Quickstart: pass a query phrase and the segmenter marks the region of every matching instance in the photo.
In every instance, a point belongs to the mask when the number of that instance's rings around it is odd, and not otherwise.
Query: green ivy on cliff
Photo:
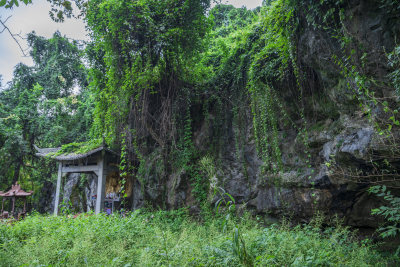
[[[210,27],[209,19],[204,15],[210,4],[207,0],[160,1],[152,0],[124,1],[100,1],[94,0],[88,2],[86,19],[94,42],[91,48],[92,80],[91,86],[96,95],[96,103],[93,132],[94,137],[103,137],[108,145],[119,147],[122,129],[127,128],[135,133],[136,149],[128,146],[127,151],[133,154],[138,150],[145,155],[148,149],[146,145],[160,148],[165,171],[171,171],[171,158],[175,145],[181,142],[187,143],[187,137],[178,134],[184,126],[179,123],[185,119],[184,113],[191,108],[187,96],[192,97],[198,83],[206,73],[206,70],[197,64],[199,52],[204,45],[203,39]],[[160,177],[160,183],[165,187],[165,177]],[[182,153],[186,153],[186,145]]]

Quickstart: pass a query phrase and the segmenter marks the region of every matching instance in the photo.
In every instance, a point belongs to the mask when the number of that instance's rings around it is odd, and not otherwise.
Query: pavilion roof
[[[33,192],[34,191],[26,192],[20,188],[20,186],[17,182],[14,186],[13,184],[12,187],[9,191],[5,192],[0,191],[0,196],[3,197],[14,197],[12,196],[21,197],[31,196]]]
[[[70,161],[82,159],[90,156],[96,153],[100,152],[104,150],[112,154],[116,154],[115,152],[103,146],[100,146],[84,153],[73,153],[63,154],[57,155],[57,153],[61,148],[62,147],[54,148],[38,148],[36,145],[35,147],[37,151],[36,156],[43,157],[47,157],[60,161]]]

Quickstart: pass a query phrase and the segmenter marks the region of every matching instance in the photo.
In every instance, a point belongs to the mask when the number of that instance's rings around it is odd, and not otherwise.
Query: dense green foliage
[[[19,181],[27,190],[31,189],[36,190],[40,189],[45,181],[52,181],[52,173],[55,169],[55,165],[45,160],[40,160],[34,156],[35,151],[34,146],[35,144],[41,147],[56,147],[66,143],[87,140],[89,130],[91,126],[93,100],[90,92],[83,90],[87,85],[86,72],[82,62],[82,53],[76,42],[71,42],[59,33],[55,33],[51,39],[46,39],[31,32],[27,39],[31,49],[30,54],[35,65],[31,67],[21,64],[15,67],[13,80],[0,92],[0,179],[0,189],[5,190],[13,183]],[[39,193],[34,196],[39,198]]]
[[[121,137],[126,138],[127,152],[127,163],[134,167],[126,166],[132,176],[132,170],[140,168],[140,155],[149,156],[149,147],[157,148],[162,158],[160,180],[161,187],[165,187],[165,179],[171,169],[177,166],[172,166],[171,156],[180,155],[174,162],[181,162],[179,168],[186,168],[193,178],[197,176],[195,168],[188,166],[195,156],[190,144],[192,135],[190,112],[191,103],[197,87],[205,75],[204,69],[196,68],[196,63],[199,59],[199,51],[204,44],[202,40],[208,31],[210,25],[205,13],[209,6],[209,1],[147,1],[89,1],[86,18],[93,42],[88,53],[92,68],[91,73],[92,80],[91,87],[96,96],[96,104],[93,129],[95,137],[104,137],[107,144],[116,147],[121,147]],[[171,150],[175,146],[179,151]],[[162,194],[165,198],[165,189]]]
[[[91,31],[96,53],[104,53],[100,63],[94,60],[93,86],[95,90],[99,90],[95,116],[95,127],[98,135],[105,135],[107,143],[112,144],[126,125],[130,125],[129,119],[136,119],[136,126],[131,130],[136,130],[136,134],[141,138],[141,128],[147,129],[160,146],[166,146],[166,142],[170,141],[172,128],[169,121],[163,120],[171,120],[171,106],[163,107],[164,101],[169,101],[187,87],[191,85],[194,78],[185,67],[191,63],[200,43],[200,38],[205,35],[207,28],[207,20],[204,14],[209,5],[208,1],[122,1],[90,1],[86,20]],[[96,64],[104,65],[104,69],[98,69]],[[102,70],[106,73],[98,72]]]
[[[0,190],[19,180],[27,190],[41,187],[47,181],[54,181],[54,164],[34,158],[34,144],[44,147],[64,145],[58,154],[86,152],[100,145],[106,145],[120,152],[120,173],[123,196],[127,179],[139,184],[144,203],[166,208],[171,177],[179,174],[185,185],[185,197],[199,206],[206,206],[218,186],[219,160],[234,138],[236,156],[244,175],[249,178],[244,145],[254,141],[259,157],[263,162],[261,176],[278,186],[285,167],[282,148],[285,133],[290,132],[295,140],[297,174],[307,170],[309,180],[320,162],[312,162],[309,132],[311,128],[340,118],[340,103],[333,101],[328,89],[344,97],[351,113],[363,113],[383,138],[394,140],[392,130],[400,127],[397,97],[375,96],[377,89],[392,88],[400,92],[400,46],[384,52],[388,70],[385,77],[376,77],[376,71],[367,70],[368,54],[360,40],[347,29],[346,12],[350,5],[348,1],[305,1],[283,0],[265,1],[262,7],[252,10],[220,4],[210,10],[210,0],[90,0],[84,3],[77,1],[91,36],[84,53],[80,46],[57,33],[49,41],[32,33],[28,37],[34,67],[16,65],[13,81],[0,93]],[[93,216],[71,219],[34,216],[12,227],[1,226],[3,245],[0,257],[12,252],[33,264],[112,265],[136,264],[161,265],[268,265],[384,265],[384,260],[367,245],[351,241],[347,231],[340,228],[325,232],[319,228],[298,227],[293,230],[273,227],[263,230],[249,220],[229,221],[230,228],[223,230],[221,218],[208,219],[201,225],[182,215],[170,220],[176,213],[160,213],[155,215],[134,213],[128,218]],[[301,60],[299,37],[306,30],[322,32],[335,48],[328,54],[339,81],[337,88],[327,88],[321,76],[332,74],[318,73]],[[381,229],[386,236],[398,233],[398,198],[377,187],[371,190],[389,201],[373,213],[386,217],[391,224]],[[392,142],[390,152],[377,160],[371,157],[375,177],[396,177],[399,153],[396,142]],[[51,1],[56,8],[52,12],[53,20],[60,21],[72,14],[71,1]],[[398,1],[381,0],[379,5],[392,17],[398,10]],[[195,143],[196,135],[202,128],[209,131],[208,139]],[[0,1],[0,5],[17,5],[19,1]],[[352,171],[363,178],[369,174],[357,169]],[[334,172],[335,162],[324,162]],[[382,183],[377,179],[365,182]],[[16,258],[8,258],[11,265]],[[236,222],[239,230],[234,230]]]
[[[331,266],[386,266],[390,263],[395,264],[395,258],[382,256],[373,250],[368,241],[356,242],[347,229],[339,225],[322,230],[318,219],[309,224],[291,229],[284,225],[262,228],[247,216],[225,220],[223,216],[204,216],[205,220],[201,223],[194,221],[187,216],[184,209],[170,212],[158,211],[149,213],[137,211],[125,217],[107,216],[81,215],[75,218],[62,216],[58,217],[46,217],[35,215],[13,225],[0,224],[0,260],[3,266],[27,265],[78,266],[86,265],[91,266],[103,265],[112,266],[279,266]]]

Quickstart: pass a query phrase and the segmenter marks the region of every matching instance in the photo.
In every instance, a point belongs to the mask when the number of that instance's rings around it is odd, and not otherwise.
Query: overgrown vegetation
[[[70,41],[57,32],[49,39],[38,36],[33,32],[28,35],[27,39],[31,49],[30,54],[34,62],[34,66],[27,66],[23,64],[19,64],[15,67],[13,80],[4,86],[0,93],[0,187],[3,191],[9,188],[11,184],[17,181],[27,190],[35,190],[34,203],[35,208],[41,211],[44,207],[37,206],[39,199],[39,191],[44,184],[54,182],[55,164],[49,160],[36,158],[34,145],[41,147],[57,147],[69,143],[87,141],[92,122],[93,96],[86,88],[87,82],[87,71],[83,64],[83,53],[82,48],[76,41]]]
[[[387,221],[379,229],[382,237],[394,237],[398,235],[399,228],[399,210],[400,206],[399,199],[396,195],[398,186],[398,169],[397,165],[399,152],[398,148],[399,140],[396,132],[400,126],[398,98],[399,73],[398,69],[400,61],[399,56],[399,48],[396,43],[388,54],[384,47],[377,51],[390,69],[385,77],[379,77],[376,72],[377,68],[367,68],[372,57],[377,56],[366,50],[363,40],[349,30],[347,5],[345,1],[338,1],[333,5],[327,5],[324,0],[317,3],[310,1],[305,1],[301,4],[311,10],[306,16],[309,24],[318,29],[322,29],[330,34],[332,38],[336,39],[341,49],[331,55],[340,70],[340,74],[345,78],[347,94],[351,94],[356,104],[353,108],[364,114],[377,132],[379,143],[388,151],[378,156],[372,149],[368,154],[368,168],[359,166],[341,167],[334,159],[326,164],[332,169],[331,174],[343,177],[361,184],[372,184],[368,191],[383,199],[385,204],[372,210],[372,214],[382,216]],[[382,0],[379,7],[385,11],[387,16],[394,14],[399,2]],[[394,94],[384,96],[386,88],[390,88]],[[397,42],[396,34],[393,39]],[[358,104],[359,109],[355,108]]]
[[[379,228],[378,230],[383,238],[390,237],[396,237],[400,232],[400,198],[393,196],[390,190],[387,190],[386,186],[374,186],[369,189],[369,193],[373,193],[387,201],[387,205],[381,206],[372,210],[372,214],[377,215],[383,216],[386,220],[385,225]],[[396,255],[400,255],[400,245],[396,251]]]
[[[12,225],[0,224],[0,260],[3,266],[27,265],[82,266],[106,265],[111,266],[263,266],[308,266],[319,265],[364,266],[385,266],[396,263],[396,258],[379,255],[373,248],[368,240],[358,242],[347,229],[338,224],[333,227],[321,229],[321,220],[317,219],[308,225],[298,226],[292,229],[286,225],[275,225],[265,228],[260,226],[246,215],[240,218],[232,217],[226,221],[224,215],[204,214],[202,223],[189,218],[186,210],[145,212],[138,210],[125,217],[83,214],[75,218],[62,216],[56,217],[44,217],[36,214]]]
[[[91,139],[90,141],[86,142],[78,142],[80,143],[75,142],[69,143],[61,146],[61,148],[53,155],[60,155],[74,153],[79,154],[83,154],[88,152],[99,147],[103,144],[101,139]],[[48,155],[51,156],[52,154]]]
[[[13,81],[0,92],[0,190],[19,180],[26,189],[41,189],[46,182],[55,182],[55,165],[47,161],[34,158],[34,144],[46,147],[62,146],[56,154],[84,153],[103,144],[120,152],[121,193],[125,197],[125,185],[130,178],[141,194],[141,205],[170,208],[187,205],[206,208],[217,194],[227,196],[226,192],[218,189],[224,175],[221,160],[232,145],[241,172],[252,189],[249,171],[257,178],[257,186],[267,184],[278,187],[282,184],[281,173],[294,171],[308,181],[300,181],[301,185],[315,191],[316,168],[329,167],[329,179],[339,176],[352,185],[384,184],[388,187],[398,187],[400,152],[398,148],[400,72],[400,46],[394,43],[389,52],[380,47],[375,51],[366,51],[366,42],[349,25],[354,12],[351,1],[305,1],[283,0],[265,1],[262,7],[252,10],[219,4],[210,10],[211,0],[90,0],[84,3],[76,0],[92,39],[84,48],[57,33],[49,41],[32,33],[28,37],[34,67],[16,65]],[[368,244],[360,244],[351,239],[347,229],[339,228],[327,232],[319,227],[299,226],[292,230],[282,227],[261,228],[249,220],[230,219],[225,232],[221,218],[208,218],[201,225],[180,214],[176,220],[166,221],[161,216],[174,217],[175,213],[132,213],[128,218],[93,216],[71,219],[34,216],[12,227],[2,226],[5,245],[1,253],[11,252],[34,264],[111,265],[137,264],[180,265],[373,265],[385,262]],[[342,115],[360,116],[358,121],[372,125],[384,152],[369,151],[364,163],[354,160],[347,169],[333,158],[321,163],[324,144],[335,141],[331,133],[322,132],[327,124],[340,125]],[[389,224],[380,229],[383,236],[395,236],[399,231],[399,203],[394,191],[389,192],[379,186],[369,190],[387,201],[372,213],[386,218]],[[304,42],[318,42],[319,38],[327,41],[319,58],[304,59]],[[397,20],[399,1],[378,0],[377,9],[383,9],[391,20]],[[72,15],[71,2],[50,2],[64,11],[52,10],[56,22]],[[261,171],[249,169],[249,147],[254,145],[261,160]],[[283,144],[289,132],[296,155],[284,155]],[[310,146],[312,130],[326,136]],[[171,203],[178,185],[185,198]],[[0,5],[14,6],[16,1],[1,1]],[[100,247],[105,247],[110,255],[100,254]],[[325,73],[324,64],[330,64],[330,73]],[[379,62],[371,63],[371,57],[379,57]],[[336,142],[336,149],[341,149],[342,140]],[[295,166],[296,170],[288,170],[286,166]],[[55,247],[54,251],[46,250],[50,245]],[[313,204],[318,200],[312,192]]]

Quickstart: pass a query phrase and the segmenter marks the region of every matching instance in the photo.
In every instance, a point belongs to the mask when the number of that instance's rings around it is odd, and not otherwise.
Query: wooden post
[[[14,216],[15,204],[15,196],[13,196],[12,199],[12,211],[11,212],[12,216]]]
[[[5,199],[3,196],[2,203],[2,207],[0,216],[2,216],[4,209],[4,205]]]
[[[105,155],[104,151],[102,151],[101,156],[98,162],[99,171],[98,172],[97,194],[97,195],[95,211],[95,214],[99,214],[103,209],[104,205],[105,187],[106,179],[106,174],[104,166],[105,166]]]
[[[60,194],[61,181],[62,173],[62,162],[59,162],[58,175],[56,188],[56,192],[54,208],[54,216],[57,216],[58,214],[58,210]]]

